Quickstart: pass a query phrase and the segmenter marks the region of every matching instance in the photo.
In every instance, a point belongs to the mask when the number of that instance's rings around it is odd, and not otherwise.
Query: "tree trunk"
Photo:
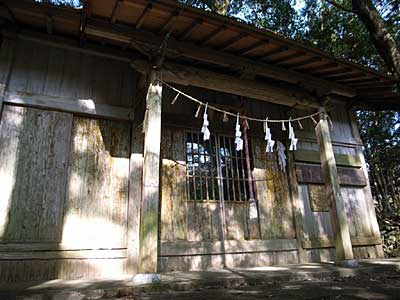
[[[231,0],[203,0],[203,4],[204,2],[212,11],[221,15],[227,15]]]
[[[400,50],[396,43],[396,41],[387,29],[383,19],[375,7],[371,0],[352,0],[352,7],[354,12],[355,12],[366,27],[378,52],[392,73],[398,78],[400,78]]]

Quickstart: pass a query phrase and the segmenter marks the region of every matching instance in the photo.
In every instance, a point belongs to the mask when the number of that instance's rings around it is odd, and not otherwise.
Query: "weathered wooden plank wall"
[[[345,178],[345,186],[342,186],[341,190],[346,209],[350,233],[352,240],[355,258],[379,257],[383,255],[379,249],[379,231],[368,181],[364,171],[366,167],[362,151],[357,127],[353,118],[349,117],[349,113],[346,110],[345,106],[336,105],[334,110],[331,112],[332,124],[331,132],[333,141],[333,147],[335,154],[339,154],[350,155],[354,161],[361,161],[361,169],[358,164],[351,167],[341,167],[343,170],[348,169],[354,175],[356,175],[353,171],[357,170],[357,175],[365,179],[351,177]],[[310,184],[299,183],[304,234],[305,244],[307,248],[317,248],[315,249],[307,249],[309,259],[316,261],[320,260],[325,261],[334,259],[334,249],[328,247],[333,247],[333,239],[329,213],[321,211],[313,211],[310,204]],[[305,150],[319,151],[318,145],[312,138],[311,132],[314,126],[311,121],[302,122],[307,133],[300,133],[299,136],[305,136],[299,140],[298,149]]]
[[[368,199],[366,181],[360,167],[359,153],[360,141],[352,125],[344,106],[337,105],[331,115],[333,123],[332,132],[335,153],[345,155],[339,158],[346,164],[341,169],[343,176],[343,191],[351,229],[354,234],[351,239],[356,248],[355,254],[360,257],[375,247],[367,244],[379,242],[378,235],[367,235],[376,222],[375,218],[366,219],[367,215],[373,216],[373,207]],[[283,239],[296,239],[292,208],[287,181],[287,175],[279,170],[275,154],[268,156],[264,153],[264,145],[261,126],[251,123],[250,137],[253,144],[254,171],[256,195],[259,202],[261,238],[267,240],[276,239],[277,244]],[[305,251],[305,261],[322,261],[333,260],[335,256],[332,241],[332,233],[329,212],[313,211],[310,205],[308,184],[298,184],[300,193],[299,206],[301,213],[302,236],[298,236]],[[201,119],[194,119],[196,106],[186,100],[178,100],[179,105],[170,105],[174,95],[165,89],[163,112],[164,122],[177,128],[168,130],[184,131],[186,129],[197,131],[201,128]],[[210,203],[198,203],[186,202],[186,212],[194,224],[187,240],[198,241],[216,240],[213,234],[213,224],[210,220]],[[183,242],[184,234],[182,242],[176,243],[174,249],[179,253],[178,249],[192,249],[186,254],[171,256],[161,255],[160,262],[163,269],[173,268],[194,269],[209,267],[216,256],[215,250],[208,250],[209,254],[213,254],[214,259],[190,256],[188,253],[197,253],[195,249],[198,245]],[[227,240],[248,240],[248,231],[246,209],[238,205],[225,202],[227,235]],[[238,97],[188,87],[180,87],[191,95],[224,107],[242,105]],[[253,101],[243,103],[248,115],[263,118],[268,115],[272,118],[286,118],[289,113],[275,105]],[[300,130],[297,123],[294,124],[296,133],[300,138],[298,149],[320,152],[315,136],[314,125],[311,120],[306,120],[302,122],[304,129]],[[233,119],[226,123],[221,122],[222,116],[209,111],[210,126],[211,132],[227,134],[234,128]],[[273,137],[285,141],[287,133],[281,131],[280,124],[272,124]],[[313,112],[314,111],[292,111],[293,117]],[[165,212],[172,219],[172,210],[168,211],[164,202],[162,216]],[[169,245],[173,245],[174,237],[165,237]],[[173,229],[172,223],[168,223],[169,230],[165,230],[170,236]],[[174,198],[173,189],[169,188],[169,199]],[[218,202],[212,212],[219,211]],[[172,183],[164,182],[164,186],[172,186]],[[357,178],[348,177],[348,174],[357,175]],[[167,144],[172,140],[165,137]],[[213,249],[220,247],[214,243]],[[162,233],[164,224],[160,224]],[[183,169],[180,177],[184,177]],[[245,211],[244,217],[239,217]],[[237,263],[240,264],[239,255]],[[219,256],[222,261],[224,256]],[[282,257],[286,256],[282,251]]]
[[[65,197],[71,128],[72,124],[72,115],[64,113],[45,111],[5,105],[0,124],[0,168],[2,191],[0,195],[0,241],[7,242],[17,241],[22,242],[58,242],[62,226],[63,205]]]
[[[219,201],[187,201],[185,142],[185,131],[197,132],[201,127],[201,120],[194,118],[196,106],[184,99],[179,99],[175,105],[169,104],[175,95],[167,88],[164,89],[163,120],[164,124],[162,135],[162,204],[160,226],[161,248],[159,267],[161,271],[176,270],[195,270],[227,266],[251,266],[298,262],[297,244],[286,174],[279,169],[276,155],[265,156],[262,128],[259,124],[251,124],[250,136],[253,152],[251,156],[253,160],[256,198],[259,202],[261,236],[258,228],[251,229],[249,225],[248,203],[224,201],[225,224],[222,224]],[[180,87],[190,94],[205,101],[215,102],[221,107],[240,107],[242,100],[238,97],[190,87]],[[265,118],[267,111],[270,116],[277,118],[281,116],[279,106],[262,103],[244,102],[249,114]],[[232,136],[234,127],[233,117],[226,123],[222,122],[222,116],[209,110],[210,128],[213,133]],[[279,127],[273,124],[274,130]]]
[[[15,57],[9,73],[5,75],[5,108],[0,123],[0,176],[13,184],[16,180],[15,172],[23,174],[24,180],[20,180],[6,193],[0,195],[2,209],[0,215],[0,278],[9,281],[41,279],[109,276],[136,270],[138,225],[132,218],[137,220],[141,190],[143,141],[137,125],[133,129],[129,123],[92,119],[86,116],[124,120],[131,120],[134,101],[136,74],[127,64],[107,58],[42,45],[17,39]],[[299,262],[297,238],[305,249],[306,261],[332,260],[335,254],[329,241],[332,235],[327,212],[313,211],[310,205],[308,184],[299,183],[299,207],[302,223],[302,230],[295,230],[287,173],[279,169],[276,154],[265,155],[262,125],[250,123],[249,137],[253,145],[254,185],[259,207],[260,234],[249,227],[247,203],[224,203],[226,224],[222,224],[219,201],[187,201],[185,150],[185,130],[200,131],[202,120],[193,118],[197,107],[188,101],[181,99],[174,105],[169,104],[175,95],[165,87],[163,92],[162,129],[161,203],[159,271],[203,269],[226,266],[253,266]],[[379,256],[379,234],[369,186],[347,184],[342,187],[346,203],[355,257]],[[239,97],[192,87],[180,87],[193,96],[225,108],[244,109],[248,115],[260,118],[285,118],[309,113],[259,101],[244,101]],[[335,153],[357,156],[363,161],[358,133],[344,106],[336,105],[331,114],[333,122],[332,136]],[[298,149],[319,151],[312,121],[302,121],[303,131],[294,124],[297,135],[300,139]],[[222,123],[222,115],[209,111],[211,132],[234,136],[234,119]],[[13,210],[13,205],[28,202],[27,196],[30,190],[33,196],[27,208],[40,212],[35,215],[24,215],[24,210]],[[286,142],[287,132],[282,131],[279,124],[271,124],[273,138]],[[16,230],[18,223],[26,224]],[[366,172],[364,161],[361,169]],[[48,209],[41,211],[43,204]]]
[[[21,92],[72,99],[90,99],[96,104],[106,104],[119,107],[131,107],[135,86],[136,77],[135,73],[128,64],[110,59],[64,49],[54,47],[20,39],[17,40],[14,66],[11,72],[7,90],[11,92]]]
[[[98,120],[76,117],[75,116],[72,129],[72,140],[69,158],[69,165],[67,193],[64,211],[64,221],[62,239],[62,244],[85,247],[89,246],[93,248],[126,248],[127,216],[128,182],[130,147],[130,127],[128,123],[105,120]]]
[[[2,192],[0,198],[0,281],[5,282],[62,278],[79,278],[108,277],[134,271],[134,267],[127,268],[127,257],[133,267],[136,258],[134,248],[138,238],[133,223],[128,235],[128,194],[135,190],[135,185],[131,184],[132,189],[129,193],[129,180],[135,181],[141,180],[141,175],[134,176],[135,165],[130,166],[131,147],[142,154],[143,148],[131,145],[137,141],[131,138],[131,124],[127,122],[105,120],[104,118],[127,120],[131,118],[137,74],[126,64],[110,59],[16,39],[16,50],[9,74],[3,75],[5,88],[4,109],[0,121],[0,176],[2,180]],[[137,210],[131,201],[129,215],[137,218]],[[89,115],[103,119],[90,119]],[[6,51],[3,56],[12,57]],[[130,167],[133,172],[129,179]]]
[[[260,217],[261,239],[269,240],[270,239],[288,239],[296,237],[291,202],[289,192],[286,172],[279,167],[278,160],[276,152],[268,154],[265,153],[265,141],[261,139],[252,139],[253,144],[254,168],[253,173],[255,184],[256,197],[258,204]]]

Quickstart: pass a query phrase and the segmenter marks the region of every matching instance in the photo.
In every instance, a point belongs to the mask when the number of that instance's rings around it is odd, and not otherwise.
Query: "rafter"
[[[188,28],[179,35],[178,39],[180,40],[184,40],[188,38],[192,33],[195,30],[204,22],[202,19],[197,19],[191,23]]]
[[[226,30],[227,28],[228,27],[224,25],[220,27],[219,27],[210,33],[197,44],[201,45],[205,45],[211,40],[219,34]]]
[[[246,55],[260,47],[269,43],[269,40],[262,40],[255,43],[236,52],[237,55]]]
[[[135,26],[136,29],[140,29],[142,26],[147,15],[151,10],[153,6],[152,2],[151,2],[147,4],[143,10],[142,13],[138,19]]]
[[[222,45],[218,47],[218,50],[223,51],[227,49],[244,38],[248,36],[248,34],[244,32],[240,32],[239,34],[233,37],[227,41],[222,44]]]
[[[313,91],[318,91],[322,94],[328,93],[333,93],[349,97],[355,96],[355,92],[351,88],[301,73],[251,59],[229,53],[216,50],[204,47],[188,42],[179,41],[171,37],[168,41],[168,46],[166,50],[166,56],[173,56],[171,57],[181,56],[201,62],[215,64],[223,67],[239,69],[252,69],[255,74],[262,76],[292,83]],[[120,26],[117,28],[111,28],[107,25],[103,26],[100,21],[87,25],[86,30],[87,34],[94,36],[98,36],[123,43],[131,43],[132,40],[136,41],[134,47],[153,49],[153,51],[157,51],[163,42],[163,37],[155,35],[147,31],[137,30],[133,30],[129,27]]]

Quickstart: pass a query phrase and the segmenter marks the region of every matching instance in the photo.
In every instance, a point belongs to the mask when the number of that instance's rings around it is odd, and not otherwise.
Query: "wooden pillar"
[[[150,82],[146,98],[146,110],[144,124],[144,149],[143,168],[142,191],[142,203],[140,224],[139,257],[139,273],[143,274],[148,273],[157,273],[158,243],[158,231],[159,201],[160,195],[159,190],[160,172],[159,168],[160,164],[161,121],[162,85],[158,78],[158,73],[152,70],[149,77]]]
[[[332,145],[327,117],[325,110],[321,109],[321,118],[315,129],[316,131],[317,139],[320,149],[320,154],[321,162],[325,178],[326,191],[330,208],[331,220],[335,241],[336,257],[337,261],[353,260],[353,254],[352,247],[345,209],[344,202],[341,194],[338,176],[338,173]]]
[[[9,33],[3,31],[1,43],[0,54],[0,119],[1,115],[3,106],[3,102],[10,74],[13,61],[15,45],[15,34]]]

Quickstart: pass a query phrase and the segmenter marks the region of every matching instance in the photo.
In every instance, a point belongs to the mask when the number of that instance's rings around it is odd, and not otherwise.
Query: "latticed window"
[[[203,141],[202,134],[189,132],[186,135],[186,152],[187,174],[188,196],[189,200],[215,200],[238,201],[245,201],[249,200],[249,190],[245,156],[244,151],[235,151],[234,138],[221,135],[211,135],[209,140]]]

